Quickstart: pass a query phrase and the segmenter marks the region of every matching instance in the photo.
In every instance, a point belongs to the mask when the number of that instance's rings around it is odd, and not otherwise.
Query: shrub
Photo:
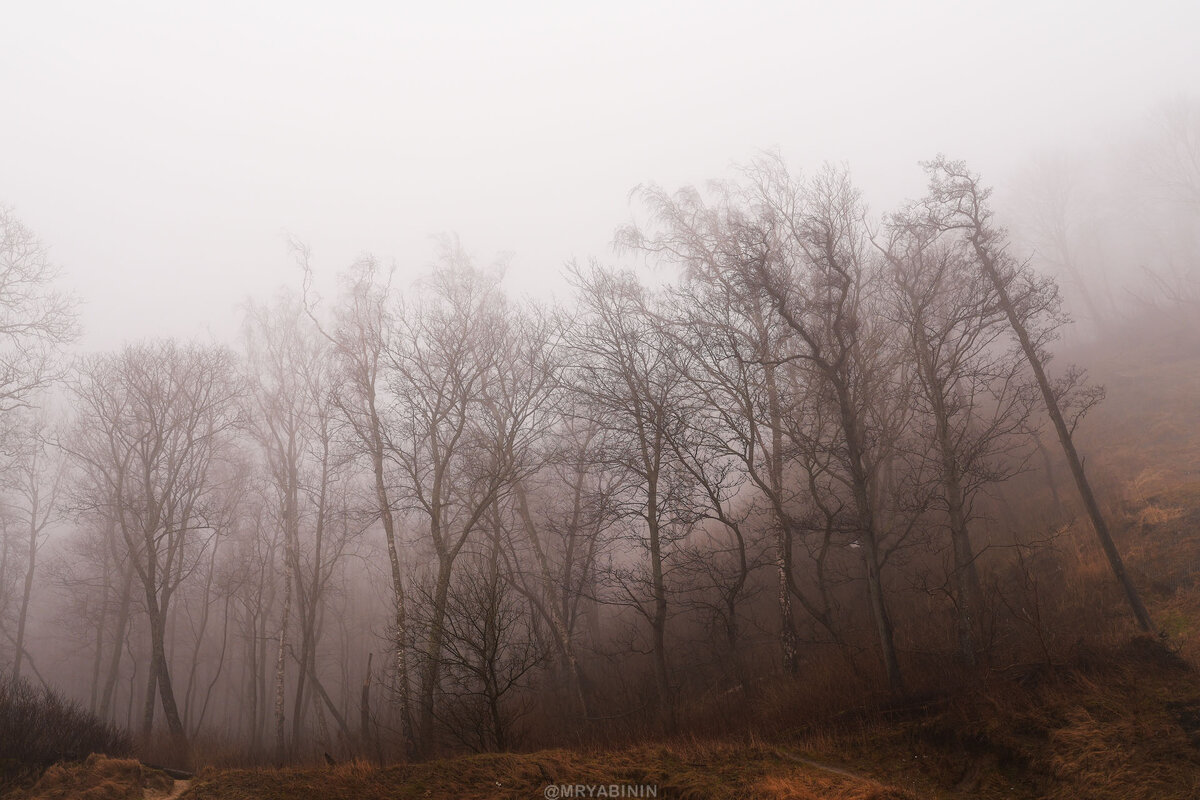
[[[23,679],[0,686],[0,789],[35,776],[46,766],[62,760],[82,759],[94,752],[117,756],[129,754],[131,747],[129,737],[117,727],[102,721],[75,703],[48,689],[38,689]]]

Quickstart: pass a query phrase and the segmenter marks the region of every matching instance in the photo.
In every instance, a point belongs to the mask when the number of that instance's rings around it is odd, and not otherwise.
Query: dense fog
[[[1108,527],[1112,502],[1078,441],[1104,391],[1072,356],[1152,336],[1193,352],[1200,341],[1200,68],[1182,6],[1160,15],[1054,9],[787,11],[763,4],[747,11],[606,10],[597,21],[563,12],[349,12],[209,10],[179,17],[159,8],[20,10],[0,60],[17,98],[0,140],[0,418],[4,462],[0,538],[0,663],[7,679],[54,687],[141,740],[148,753],[202,752],[213,763],[301,761],[363,754],[383,760],[669,733],[720,723],[746,699],[788,680],[832,707],[856,692],[905,695],[981,666],[1048,658],[1111,621],[1156,630]],[[1050,541],[1074,524],[1084,530],[1107,592],[1084,619]],[[829,33],[862,35],[850,52],[829,45]]]

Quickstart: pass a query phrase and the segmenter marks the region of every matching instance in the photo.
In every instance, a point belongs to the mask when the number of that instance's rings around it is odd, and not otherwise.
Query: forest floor
[[[753,737],[722,741],[682,739],[610,749],[541,751],[527,754],[485,754],[381,768],[361,761],[319,767],[202,770],[191,782],[174,781],[135,762],[93,757],[85,763],[52,767],[35,786],[12,799],[88,798],[92,800],[268,800],[302,798],[365,800],[388,798],[511,798],[634,797],[787,800],[895,800],[923,798],[1016,798],[1164,800],[1200,797],[1200,673],[1172,649],[1149,637],[1136,637],[1110,649],[1082,652],[1071,666],[1035,669],[954,697],[852,714],[814,731],[781,731],[769,741]]]
[[[551,798],[550,786],[581,786],[600,797],[602,786],[633,794],[641,786],[664,798],[756,798],[767,800],[926,798],[1018,798],[1164,800],[1200,797],[1200,418],[1200,354],[1189,337],[1167,337],[1069,354],[1091,368],[1094,379],[1107,385],[1108,398],[1080,428],[1091,471],[1106,478],[1121,547],[1166,638],[1116,636],[1103,645],[1073,648],[1070,662],[1027,666],[994,674],[971,689],[904,705],[849,712],[838,719],[741,738],[672,740],[608,750],[470,756],[421,764],[379,768],[361,763],[291,770],[225,770],[200,774],[184,797],[193,800],[237,800],[310,797],[348,798]]]
[[[183,800],[267,800],[314,797],[348,800],[383,798],[528,798],[572,796],[559,787],[586,787],[582,796],[792,800],[900,800],[904,798],[1016,798],[1164,800],[1200,797],[1200,672],[1160,640],[1137,636],[1114,648],[1083,652],[1071,666],[1033,669],[955,697],[853,714],[813,731],[780,731],[769,740],[754,737],[732,740],[679,739],[615,749],[480,755],[381,768],[360,762],[312,768],[215,770],[199,774]]]
[[[836,717],[714,739],[680,738],[607,749],[546,750],[522,754],[489,754],[382,767],[363,762],[280,769],[203,769],[190,781],[175,781],[134,761],[92,757],[80,764],[52,766],[36,785],[7,796],[5,800],[84,798],[91,800],[236,800],[422,798],[543,798],[590,797],[751,798],[758,800],[874,800],[980,798],[1168,800],[1200,797],[1200,471],[1200,355],[1191,347],[1146,359],[1142,348],[1076,355],[1108,389],[1108,400],[1090,416],[1081,432],[1090,473],[1109,476],[1107,489],[1120,495],[1112,505],[1121,548],[1165,637],[1122,635],[1071,648],[1070,660],[1027,665],[990,674],[968,689],[889,706],[864,707]]]

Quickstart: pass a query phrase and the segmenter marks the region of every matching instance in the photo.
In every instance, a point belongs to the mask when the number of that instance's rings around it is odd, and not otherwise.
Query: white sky
[[[299,281],[285,242],[289,234],[307,242],[326,277],[368,250],[415,276],[428,267],[439,232],[454,231],[484,263],[500,250],[514,253],[507,283],[518,292],[544,293],[571,257],[611,259],[611,230],[630,217],[629,190],[642,181],[673,187],[722,175],[731,163],[776,146],[799,167],[846,160],[878,208],[922,191],[918,161],[941,151],[997,176],[1045,143],[1086,142],[1095,130],[1138,116],[1167,96],[1200,93],[1200,2],[1049,2],[547,3],[55,2],[4,0],[0,28],[0,197],[50,245],[70,287],[84,299],[85,346],[95,348],[155,335],[230,336],[241,300]]]

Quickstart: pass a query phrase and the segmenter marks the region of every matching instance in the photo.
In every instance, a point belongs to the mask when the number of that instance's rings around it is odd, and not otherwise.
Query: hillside
[[[203,770],[179,796],[187,800],[276,800],[320,797],[335,800],[372,800],[376,798],[548,798],[547,786],[594,787],[595,796],[733,799],[751,797],[773,800],[900,800],[904,798],[1111,798],[1155,800],[1194,798],[1200,790],[1200,677],[1193,667],[1152,639],[1139,638],[1117,649],[1089,651],[1073,665],[1006,676],[967,696],[931,699],[908,706],[857,711],[813,731],[803,725],[750,741],[671,741],[610,750],[549,750],[526,754],[489,754],[380,768],[361,762],[308,768]],[[28,793],[11,795],[28,800],[86,796],[95,800],[166,797],[168,784],[148,782],[135,769],[122,785],[105,763],[93,761],[73,768],[56,768]]]
[[[957,690],[930,692],[900,703],[870,699],[834,715],[808,715],[781,702],[768,711],[748,705],[746,730],[723,737],[678,738],[606,748],[554,749],[522,754],[484,754],[379,768],[365,761],[283,769],[202,769],[191,782],[175,782],[134,762],[95,758],[49,769],[38,783],[7,795],[24,800],[182,797],[194,800],[271,800],[287,798],[504,798],[588,796],[877,800],[907,798],[1108,798],[1165,800],[1200,796],[1200,442],[1196,421],[1200,400],[1200,356],[1177,343],[1162,342],[1076,354],[1108,388],[1108,398],[1080,431],[1090,469],[1104,488],[1123,549],[1164,637],[1135,636],[1079,522],[1069,525],[1067,537],[1075,546],[1069,584],[1104,622],[1071,639],[1067,658],[994,666]]]

